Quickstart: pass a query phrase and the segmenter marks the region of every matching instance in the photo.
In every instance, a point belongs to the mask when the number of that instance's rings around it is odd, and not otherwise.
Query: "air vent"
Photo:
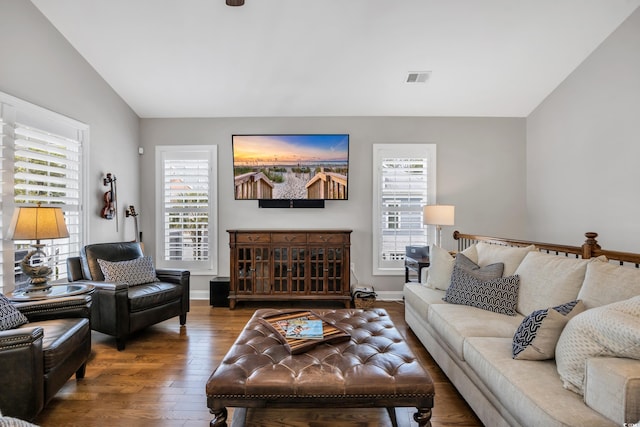
[[[429,78],[431,74],[431,71],[421,71],[419,72],[409,72],[407,75],[405,82],[408,83],[426,83]]]

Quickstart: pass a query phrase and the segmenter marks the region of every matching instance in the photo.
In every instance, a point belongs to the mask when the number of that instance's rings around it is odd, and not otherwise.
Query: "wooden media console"
[[[348,309],[351,301],[350,288],[350,235],[352,231],[343,229],[283,230],[236,229],[229,230],[230,260],[230,282],[229,305],[232,310],[238,301],[259,300],[329,300],[342,301]]]

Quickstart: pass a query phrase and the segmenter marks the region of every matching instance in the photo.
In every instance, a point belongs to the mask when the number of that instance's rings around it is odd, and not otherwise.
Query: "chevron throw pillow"
[[[547,360],[555,358],[555,348],[561,333],[567,323],[572,317],[585,310],[585,307],[582,301],[571,301],[571,302],[547,309],[537,310],[525,317],[514,335],[512,346],[512,355],[514,359],[525,360]]]
[[[16,308],[11,303],[8,298],[0,293],[0,330],[4,331],[7,330],[12,329],[18,326],[28,323],[28,319]]]
[[[129,286],[133,286],[158,281],[155,268],[151,257],[147,256],[131,260],[115,262],[112,262],[100,259],[97,260],[107,282],[127,283]]]
[[[516,275],[483,281],[470,275],[458,266],[454,266],[451,283],[445,294],[444,301],[455,304],[467,305],[494,312],[514,316],[516,313],[516,308],[519,284],[519,276]]]

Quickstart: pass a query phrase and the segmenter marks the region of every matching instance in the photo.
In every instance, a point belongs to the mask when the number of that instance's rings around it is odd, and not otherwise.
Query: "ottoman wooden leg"
[[[430,421],[432,413],[431,412],[431,408],[417,408],[417,412],[413,415],[414,421],[416,421],[420,427],[431,427],[431,423]]]
[[[211,409],[210,412],[214,415],[214,419],[210,422],[210,427],[227,427],[226,421],[227,419],[227,411],[226,407],[222,407],[224,408],[213,410],[215,409]]]
[[[392,427],[396,427],[398,426],[397,422],[396,413],[395,407],[388,407],[386,408],[390,418]]]

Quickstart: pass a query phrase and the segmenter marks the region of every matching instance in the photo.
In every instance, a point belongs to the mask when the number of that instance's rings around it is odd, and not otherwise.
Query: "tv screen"
[[[235,200],[294,200],[298,199],[317,200],[347,200],[348,184],[349,134],[300,134],[298,135],[232,135],[232,143],[235,195]]]

